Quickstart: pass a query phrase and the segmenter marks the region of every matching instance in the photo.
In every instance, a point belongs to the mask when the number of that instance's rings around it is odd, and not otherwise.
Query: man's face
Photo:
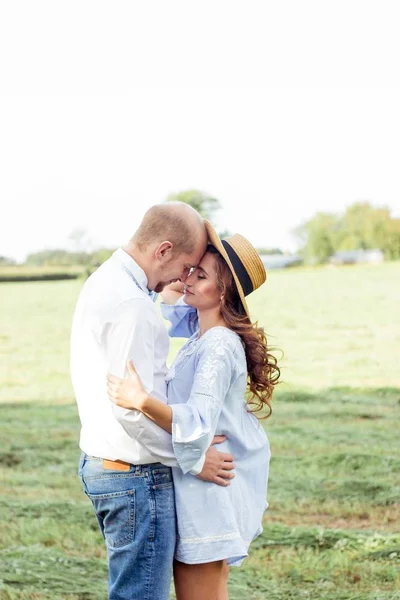
[[[199,264],[205,250],[204,244],[199,244],[195,251],[189,254],[184,253],[178,254],[162,267],[159,274],[159,280],[154,289],[155,292],[159,293],[163,290],[165,286],[173,282],[180,281],[184,282],[188,276],[190,271]]]

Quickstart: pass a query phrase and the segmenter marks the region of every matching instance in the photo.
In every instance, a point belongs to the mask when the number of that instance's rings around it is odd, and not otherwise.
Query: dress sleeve
[[[197,461],[202,458],[209,447],[216,432],[221,410],[228,391],[236,376],[236,369],[235,346],[223,330],[219,330],[217,334],[212,334],[206,337],[199,348],[196,360],[196,369],[188,403],[170,405],[172,410],[172,440],[175,456],[183,473],[187,473]]]
[[[164,318],[171,322],[171,326],[169,330],[169,337],[176,337],[189,338],[198,330],[198,317],[197,310],[185,303],[182,296],[174,305],[169,305],[161,302],[161,310]]]

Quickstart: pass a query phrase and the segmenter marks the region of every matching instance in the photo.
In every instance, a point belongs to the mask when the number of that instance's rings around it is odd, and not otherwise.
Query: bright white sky
[[[0,13],[0,254],[23,260],[27,253],[50,247],[65,247],[69,233],[78,226],[87,229],[95,244],[118,246],[131,236],[146,208],[163,200],[171,192],[197,187],[217,197],[223,206],[216,225],[242,233],[256,245],[296,249],[291,230],[318,210],[341,211],[349,204],[360,199],[387,205],[400,217],[400,69],[399,2],[382,0],[290,1],[221,0],[73,1],[2,2]]]

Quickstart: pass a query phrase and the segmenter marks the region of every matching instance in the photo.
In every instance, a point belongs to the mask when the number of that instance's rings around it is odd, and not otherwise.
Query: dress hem
[[[226,560],[229,567],[240,567],[244,559],[248,557],[248,553],[230,556],[227,556],[226,552],[222,552],[219,554],[215,554],[212,556],[199,558],[195,559],[196,558],[191,559],[187,557],[178,555],[180,553],[176,553],[174,559],[185,564],[193,565],[196,564],[205,564],[221,560]]]

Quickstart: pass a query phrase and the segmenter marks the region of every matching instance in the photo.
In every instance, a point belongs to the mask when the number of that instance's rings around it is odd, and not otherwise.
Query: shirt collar
[[[148,282],[147,276],[143,270],[129,254],[122,248],[119,248],[114,252],[113,257],[123,264],[125,268],[129,271],[139,285],[142,290],[148,294],[150,293],[147,286]]]

